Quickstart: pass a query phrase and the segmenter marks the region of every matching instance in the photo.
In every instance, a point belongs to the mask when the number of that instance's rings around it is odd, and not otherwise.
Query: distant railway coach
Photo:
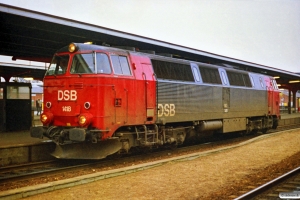
[[[264,133],[269,129],[277,127],[279,115],[279,92],[274,78],[265,75],[239,70],[223,65],[214,65],[144,53],[109,47],[93,45],[72,43],[56,52],[44,78],[44,99],[45,105],[44,112],[40,115],[43,126],[31,128],[31,137],[47,137],[54,141],[57,145],[54,156],[62,158],[99,159],[115,153],[127,153],[132,149],[139,149],[150,148],[168,145],[180,145],[188,141],[192,142],[212,134],[222,134],[238,131],[245,134],[260,131]]]

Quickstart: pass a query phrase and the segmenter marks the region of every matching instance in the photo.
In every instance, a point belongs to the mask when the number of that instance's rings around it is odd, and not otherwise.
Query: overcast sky
[[[70,0],[53,0],[49,1],[31,0],[0,0],[0,2],[11,5],[68,18],[101,26],[135,34],[152,38],[213,53],[285,70],[293,72],[300,72],[300,0],[181,0]]]

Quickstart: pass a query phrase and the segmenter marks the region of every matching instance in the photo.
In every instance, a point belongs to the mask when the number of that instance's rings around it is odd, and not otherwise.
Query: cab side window
[[[75,55],[74,55],[71,68],[71,73],[74,74],[78,74],[76,73],[83,74],[89,74],[94,73],[94,67],[93,60],[94,62],[93,55],[94,54],[77,54]]]
[[[97,73],[101,73],[110,74],[111,72],[111,70],[109,60],[106,54],[101,53],[97,53]]]
[[[51,75],[60,75],[65,74],[66,70],[68,66],[69,59],[69,55],[64,55],[60,56],[55,56],[52,61],[46,73],[46,76]]]
[[[112,61],[113,67],[115,74],[127,75],[131,75],[131,73],[128,62],[127,57],[125,56],[112,55],[111,57]]]

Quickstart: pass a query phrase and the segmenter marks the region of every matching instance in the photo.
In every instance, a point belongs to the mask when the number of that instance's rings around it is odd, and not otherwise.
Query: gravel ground
[[[162,166],[131,174],[103,180],[75,187],[42,194],[25,198],[34,200],[67,199],[161,199],[232,199],[242,194],[240,191],[245,191],[262,184],[300,165],[300,129],[292,131],[289,131],[233,149],[228,151],[222,152],[188,161],[180,162],[171,162]]]

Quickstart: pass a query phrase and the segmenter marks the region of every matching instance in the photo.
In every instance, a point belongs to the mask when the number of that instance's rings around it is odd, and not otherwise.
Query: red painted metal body
[[[279,107],[280,97],[279,95],[280,93],[278,89],[274,78],[265,76],[265,80],[266,86],[267,87],[268,103],[268,115],[273,116],[271,115],[276,116],[279,118],[280,112]]]

